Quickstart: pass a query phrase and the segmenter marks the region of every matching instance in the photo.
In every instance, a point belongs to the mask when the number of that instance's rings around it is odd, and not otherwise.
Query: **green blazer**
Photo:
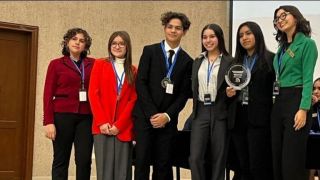
[[[279,48],[277,53],[274,58],[273,65],[277,75],[278,80],[280,84],[280,87],[288,87],[301,86],[303,87],[302,94],[302,98],[300,104],[300,109],[309,110],[311,106],[311,100],[313,85],[313,77],[314,69],[318,55],[317,47],[314,41],[299,31],[295,36],[293,41],[288,48],[283,56],[281,66],[279,69],[278,59],[281,52],[282,47]]]

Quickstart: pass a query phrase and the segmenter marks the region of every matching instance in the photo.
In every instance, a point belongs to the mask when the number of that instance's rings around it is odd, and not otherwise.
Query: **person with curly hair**
[[[136,143],[135,147],[136,153],[135,176],[135,180],[145,180],[149,179],[150,165],[153,165],[153,170],[152,179],[163,180],[172,180],[173,177],[171,157],[174,144],[175,135],[177,134],[178,115],[185,105],[189,96],[191,95],[191,81],[192,59],[181,47],[180,42],[182,38],[187,32],[191,23],[185,14],[176,12],[167,12],[162,15],[161,19],[164,29],[165,40],[155,44],[145,46],[140,59],[137,76],[136,85],[137,95],[138,99],[133,111],[135,117],[134,126],[136,138]]]
[[[72,28],[67,31],[63,38],[62,44],[62,52],[63,56],[51,61],[48,67],[45,82],[43,100],[43,106],[44,114],[43,123],[46,137],[52,140],[53,146],[52,180],[68,180],[68,170],[72,146],[74,144],[75,152],[76,176],[77,180],[89,180],[91,171],[91,158],[93,143],[93,139],[91,131],[92,121],[92,116],[87,94],[90,76],[93,65],[94,59],[86,56],[90,53],[90,48],[92,40],[87,31],[80,28]]]

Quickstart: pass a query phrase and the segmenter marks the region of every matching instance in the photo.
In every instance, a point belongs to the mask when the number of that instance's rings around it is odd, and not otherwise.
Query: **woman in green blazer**
[[[273,107],[271,119],[272,142],[274,177],[275,180],[308,180],[308,172],[305,166],[306,144],[309,131],[311,124],[311,113],[310,113],[313,82],[313,74],[318,54],[316,44],[310,37],[311,30],[309,21],[307,21],[296,7],[287,5],[281,6],[274,11],[274,26],[277,31],[276,39],[279,43],[279,49],[274,59],[273,65],[276,72],[276,79],[274,86],[275,103]]]

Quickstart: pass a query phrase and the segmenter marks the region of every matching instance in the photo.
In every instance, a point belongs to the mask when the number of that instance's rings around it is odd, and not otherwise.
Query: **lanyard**
[[[208,63],[207,76],[207,89],[208,89],[210,77],[212,70],[214,66],[214,64],[213,62],[210,66],[210,62],[208,58]]]
[[[257,55],[255,55],[252,61],[250,62],[252,63],[249,63],[248,56],[245,56],[244,61],[246,67],[250,69],[251,72],[252,70],[254,65],[255,65],[257,57]]]
[[[281,66],[283,57],[285,53],[285,48],[283,47],[280,54],[279,53],[278,61],[278,65],[277,76],[278,74],[277,78],[280,77],[281,73]]]
[[[117,91],[117,95],[119,96],[122,88],[123,83],[122,83],[125,72],[124,70],[121,76],[121,78],[119,77],[114,64],[114,61],[112,61],[112,65],[114,72],[116,76]]]
[[[85,77],[84,64],[85,63],[81,62],[81,69],[79,68],[73,60],[71,60],[80,74],[81,76],[81,88],[84,89],[84,79]]]
[[[166,68],[167,72],[166,77],[170,79],[171,79],[171,75],[177,59],[178,54],[181,48],[178,49],[175,55],[174,61],[173,62],[171,66],[169,68],[169,60],[167,56],[167,54],[164,47],[164,42],[161,42],[161,46],[163,53],[165,57],[166,63]]]
[[[317,114],[318,124],[320,128],[320,108],[318,106],[317,110]]]

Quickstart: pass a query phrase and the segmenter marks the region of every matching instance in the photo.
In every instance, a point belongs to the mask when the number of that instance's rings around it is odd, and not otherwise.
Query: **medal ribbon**
[[[169,60],[167,56],[167,54],[164,47],[164,41],[161,42],[161,46],[164,56],[165,56],[166,68],[167,72],[166,77],[169,79],[171,79],[171,75],[174,67],[175,66],[178,55],[179,52],[181,48],[179,48],[175,54],[175,56],[173,62],[171,66],[169,66],[169,61],[167,60]]]

